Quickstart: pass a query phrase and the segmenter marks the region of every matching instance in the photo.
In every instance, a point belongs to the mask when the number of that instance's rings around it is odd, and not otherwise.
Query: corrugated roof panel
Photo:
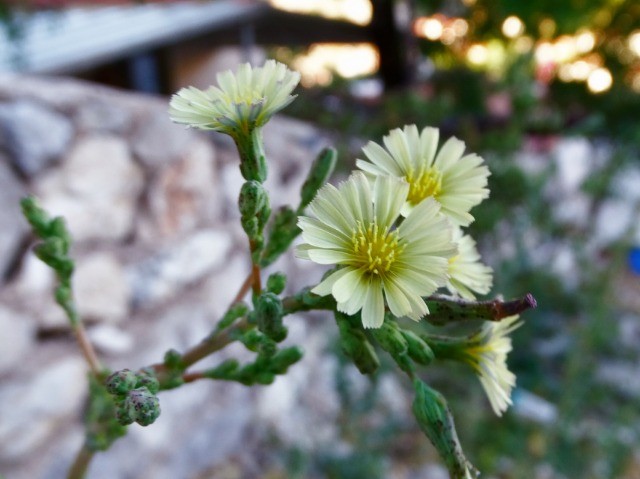
[[[264,4],[229,0],[225,1],[189,2],[91,8],[74,8],[61,12],[40,12],[33,14],[25,23],[25,36],[19,45],[11,45],[6,37],[0,44],[0,70],[46,73],[72,72],[128,56],[138,51],[174,43],[179,39],[186,39],[208,31],[213,31],[240,17],[256,13]],[[11,55],[15,48],[19,48],[20,64],[13,63]]]

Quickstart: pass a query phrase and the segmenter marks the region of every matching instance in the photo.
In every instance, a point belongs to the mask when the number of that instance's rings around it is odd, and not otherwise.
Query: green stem
[[[335,311],[336,307],[336,303],[332,296],[319,296],[310,292],[310,288],[304,288],[297,293],[283,299],[283,314],[286,315],[302,311],[321,310],[326,310]]]
[[[184,370],[213,353],[222,349],[231,343],[236,340],[237,335],[245,331],[251,327],[246,317],[244,317],[228,328],[223,330],[216,330],[198,344],[187,351],[181,357],[181,369]],[[162,384],[167,378],[169,373],[166,365],[161,363],[150,366],[155,370],[158,381]]]
[[[67,479],[81,479],[85,477],[88,467],[95,453],[87,448],[86,444],[84,444],[78,452],[74,461],[71,467],[68,472]]]
[[[261,277],[261,272],[260,265],[255,261],[252,265],[252,281],[251,285],[253,294],[256,296],[260,295],[262,290]],[[252,253],[252,257],[254,256]],[[253,244],[252,247],[253,249]]]
[[[92,344],[87,335],[82,322],[77,322],[73,327],[74,332],[82,353],[92,372],[97,377],[99,377],[102,370],[102,367]]]

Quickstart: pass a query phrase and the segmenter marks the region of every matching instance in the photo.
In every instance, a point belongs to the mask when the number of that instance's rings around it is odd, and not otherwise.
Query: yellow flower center
[[[352,231],[352,243],[354,254],[354,265],[360,267],[365,267],[367,272],[378,275],[383,275],[390,270],[397,258],[404,248],[398,241],[398,230],[390,231],[388,227],[380,229],[375,221],[365,227],[362,223],[358,222],[357,228]]]
[[[417,171],[411,169],[405,177],[410,186],[407,200],[412,204],[416,205],[426,198],[432,196],[437,197],[441,191],[442,187],[442,173],[434,167],[421,166]]]

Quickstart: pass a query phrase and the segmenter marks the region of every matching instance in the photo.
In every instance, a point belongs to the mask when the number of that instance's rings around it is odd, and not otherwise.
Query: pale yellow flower
[[[482,328],[468,339],[464,348],[462,360],[471,366],[477,374],[495,413],[499,416],[512,404],[511,393],[516,381],[516,376],[508,369],[506,361],[508,353],[512,350],[512,341],[508,335],[523,324],[519,321],[519,316],[515,315],[496,322],[485,322]]]
[[[285,65],[269,59],[262,67],[253,68],[248,63],[240,65],[237,72],[226,71],[217,75],[218,87],[212,86],[203,91],[193,87],[184,88],[172,96],[169,112],[171,118],[174,122],[197,128],[218,131],[234,136],[248,132],[255,128],[263,126],[273,114],[287,106],[295,97],[290,95],[300,80],[300,74],[289,70]]]
[[[487,179],[490,173],[482,158],[475,154],[464,155],[465,143],[455,138],[451,138],[445,142],[438,153],[439,130],[435,128],[426,128],[419,132],[416,125],[409,125],[401,129],[395,129],[383,138],[384,147],[374,142],[370,142],[362,149],[369,161],[358,159],[356,165],[370,176],[389,175],[405,179],[410,185],[407,201],[402,210],[405,217],[413,208],[426,198],[433,197],[441,204],[442,212],[459,225],[466,226],[475,219],[468,211],[490,195],[487,186]]]
[[[449,278],[447,282],[447,289],[453,294],[457,294],[466,299],[471,300],[475,299],[474,292],[478,294],[487,294],[491,289],[493,276],[492,269],[481,262],[481,258],[476,247],[476,243],[470,235],[464,235],[460,228],[455,228],[453,238],[458,250],[458,254],[449,260]]]
[[[335,298],[339,311],[352,315],[360,311],[364,328],[378,328],[384,323],[385,303],[395,317],[407,316],[417,321],[429,311],[423,297],[432,294],[437,288],[445,285],[449,258],[457,252],[452,242],[452,228],[446,218],[439,214],[440,206],[434,199],[428,199],[416,206],[399,226],[395,226],[409,191],[409,184],[399,179],[387,176],[378,178],[372,183],[359,171],[337,187],[327,184],[321,189],[308,208],[315,217],[300,216],[298,223],[304,242],[296,251],[298,257],[322,264],[335,264],[340,266],[311,291],[322,296],[331,294]]]

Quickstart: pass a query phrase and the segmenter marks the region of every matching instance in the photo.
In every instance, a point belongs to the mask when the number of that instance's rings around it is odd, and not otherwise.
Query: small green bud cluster
[[[412,376],[414,369],[413,362],[423,365],[429,365],[434,359],[434,353],[426,342],[417,335],[411,331],[402,329],[398,323],[390,315],[386,315],[384,323],[380,328],[371,330],[371,333],[383,349],[388,352],[401,369]]]
[[[113,396],[116,409],[116,418],[121,425],[128,425],[135,422],[143,426],[151,425],[160,416],[160,408],[158,399],[156,395],[159,389],[159,382],[153,373],[149,370],[142,370],[135,372],[126,369],[116,372],[107,378],[105,385],[108,392]]]
[[[241,189],[238,202],[241,218],[241,224],[250,241],[252,253],[252,260],[255,265],[258,261],[264,242],[263,231],[271,213],[268,194],[260,182],[252,180],[244,183]]]
[[[206,371],[205,376],[212,379],[234,381],[248,386],[256,384],[271,384],[277,375],[286,374],[289,367],[299,361],[303,355],[301,348],[294,346],[278,350],[277,345],[258,332],[254,331],[252,341],[253,345],[257,345],[258,355],[254,362],[241,366],[237,360],[233,359],[227,360],[217,367]]]
[[[387,352],[403,371],[413,377],[414,371],[414,363],[426,366],[434,360],[434,353],[426,342],[412,331],[401,328],[399,324],[388,315],[382,326],[369,332],[383,350]],[[370,374],[376,371],[380,363],[374,348],[360,325],[359,315],[350,316],[336,311],[335,316],[340,335],[340,343],[343,351],[354,363],[361,373]]]
[[[79,319],[73,300],[71,280],[74,268],[74,261],[68,256],[71,245],[71,236],[62,217],[58,217],[51,219],[46,212],[39,206],[35,197],[29,196],[20,200],[23,214],[30,224],[34,233],[42,242],[36,245],[34,249],[36,256],[55,271],[59,282],[55,292],[55,300],[65,311],[69,320],[73,326],[78,325]]]

